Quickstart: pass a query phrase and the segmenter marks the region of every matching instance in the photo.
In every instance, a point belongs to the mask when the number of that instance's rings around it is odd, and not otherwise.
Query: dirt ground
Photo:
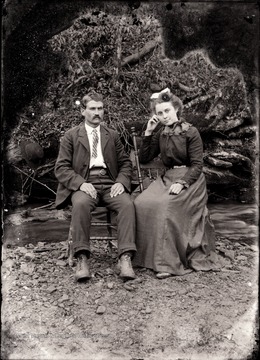
[[[258,279],[258,249],[256,245],[230,241],[226,238],[218,237],[217,248],[223,267],[221,271],[213,272],[194,272],[184,276],[158,280],[150,270],[136,269],[137,280],[125,283],[116,276],[115,269],[117,257],[115,248],[110,254],[105,244],[93,241],[92,246],[93,256],[91,260],[92,279],[85,283],[75,283],[74,278],[74,269],[68,266],[66,255],[66,243],[47,243],[40,242],[23,246],[2,246],[2,359],[58,359],[117,360],[166,359],[193,360],[216,359],[235,360],[256,359],[258,339],[257,319]]]

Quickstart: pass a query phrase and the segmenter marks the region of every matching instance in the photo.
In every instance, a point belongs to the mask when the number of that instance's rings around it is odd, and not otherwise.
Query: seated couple
[[[158,279],[174,275],[182,275],[195,270],[213,270],[218,266],[214,247],[215,234],[207,209],[207,195],[205,178],[202,172],[203,158],[203,145],[198,131],[195,127],[181,119],[182,103],[180,99],[172,94],[168,88],[151,96],[151,104],[153,116],[149,119],[140,150],[140,163],[147,163],[160,154],[165,167],[165,175],[157,179],[133,201],[130,195],[132,164],[124,149],[117,132],[101,124],[104,116],[103,97],[95,92],[83,96],[81,112],[85,122],[67,131],[61,140],[59,153],[55,168],[55,174],[59,182],[56,200],[56,208],[61,209],[72,203],[72,215],[71,224],[73,253],[77,260],[75,277],[78,281],[87,279],[91,277],[89,266],[91,213],[100,201],[109,209],[115,211],[117,216],[118,250],[118,262],[119,276],[124,279],[135,279],[132,264],[154,270]],[[159,123],[163,125],[158,131],[154,131]]]

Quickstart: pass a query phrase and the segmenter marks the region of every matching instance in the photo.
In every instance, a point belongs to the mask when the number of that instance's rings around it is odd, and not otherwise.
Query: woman
[[[151,96],[151,104],[153,115],[148,122],[140,151],[140,163],[147,163],[160,154],[166,169],[165,175],[158,178],[142,193],[135,200],[137,223],[137,252],[134,265],[152,269],[156,272],[157,278],[166,278],[173,275],[183,275],[194,270],[202,270],[206,271],[218,268],[216,255],[214,251],[215,233],[206,205],[207,201],[207,194],[205,178],[202,172],[203,164],[203,146],[201,138],[197,129],[189,123],[180,120],[180,116],[183,106],[181,100],[170,92],[168,88]],[[163,125],[162,129],[153,133],[159,123]]]

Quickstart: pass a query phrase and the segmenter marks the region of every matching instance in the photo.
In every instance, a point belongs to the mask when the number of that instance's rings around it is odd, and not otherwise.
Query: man
[[[91,221],[91,213],[101,200],[110,209],[115,211],[117,215],[118,249],[120,277],[126,279],[136,278],[131,263],[131,258],[136,251],[135,240],[135,209],[129,194],[130,190],[132,164],[124,149],[117,132],[100,124],[104,115],[103,100],[102,96],[96,93],[89,93],[82,98],[83,107],[81,112],[85,120],[82,124],[67,131],[61,141],[59,153],[55,168],[55,174],[59,182],[55,206],[59,209],[72,202],[72,221],[71,219],[73,253],[77,260],[75,278],[79,281],[91,278],[89,266],[90,248],[89,240]]]

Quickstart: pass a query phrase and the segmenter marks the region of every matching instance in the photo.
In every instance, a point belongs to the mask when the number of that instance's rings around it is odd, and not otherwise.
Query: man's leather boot
[[[88,259],[86,255],[84,254],[80,254],[77,258],[77,263],[76,268],[75,279],[78,281],[89,279],[91,277],[89,268],[88,263]]]
[[[131,257],[129,253],[125,253],[123,254],[122,254],[119,260],[118,264],[120,271],[119,277],[120,277],[127,280],[134,279],[136,278],[136,276],[133,270],[131,261]]]

